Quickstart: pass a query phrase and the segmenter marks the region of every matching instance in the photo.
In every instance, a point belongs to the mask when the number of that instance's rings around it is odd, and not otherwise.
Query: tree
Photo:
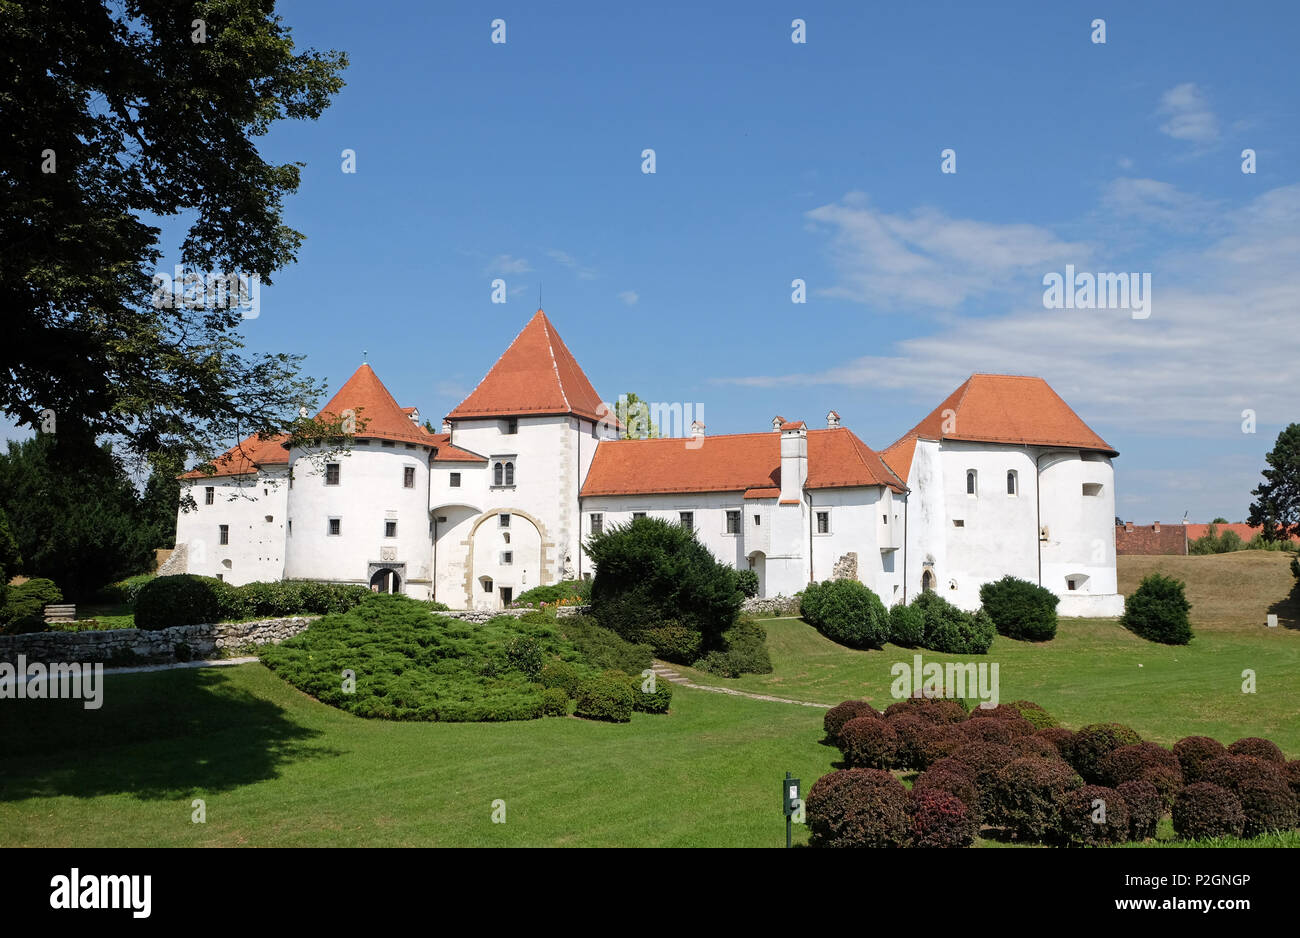
[[[65,433],[90,448],[99,436],[112,435],[136,454],[195,452],[207,458],[249,433],[279,431],[322,387],[297,373],[302,355],[244,355],[237,331],[244,314],[216,277],[243,275],[247,294],[293,260],[304,236],[281,223],[283,197],[298,188],[300,163],[264,162],[253,141],[280,119],[316,119],[341,87],[347,57],[337,52],[295,52],[289,31],[266,0],[27,0],[0,3],[0,206],[0,307],[6,311],[6,340],[0,344],[0,407],[26,426]],[[188,272],[214,276],[179,299],[163,288],[159,219],[180,214],[190,225],[177,254]]]
[[[1255,499],[1250,506],[1247,523],[1261,527],[1261,535],[1268,541],[1287,540],[1300,534],[1300,424],[1292,423],[1279,434],[1273,449],[1266,457],[1267,468],[1261,471],[1265,481],[1251,492]]]
[[[640,400],[635,393],[629,392],[620,396],[615,406],[615,415],[623,426],[622,439],[654,439],[660,436],[659,428],[652,422],[649,404]]]
[[[1210,523],[1215,525],[1220,524],[1227,524],[1229,523],[1226,518],[1220,516],[1213,519]]]

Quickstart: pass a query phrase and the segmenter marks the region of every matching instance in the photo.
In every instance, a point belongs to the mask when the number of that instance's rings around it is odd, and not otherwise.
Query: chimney
[[[418,408],[412,408],[409,416],[411,421],[418,426],[420,422],[420,416]]]
[[[1160,533],[1160,523],[1156,521],[1153,525],[1153,529],[1154,533]]]
[[[835,429],[840,427],[841,423],[840,415],[836,411],[832,410],[827,413],[827,429]]]
[[[1131,522],[1125,522],[1125,529],[1126,533],[1132,533],[1134,529],[1134,524]]]
[[[778,415],[772,418],[772,428],[774,432],[780,432],[782,425],[787,422],[783,416]]]
[[[703,438],[706,434],[706,425],[697,419],[692,422],[690,429],[691,436],[698,439]]]
[[[441,433],[446,434],[450,434],[452,431],[452,425],[450,420],[444,418],[442,422],[441,429]]]
[[[803,489],[808,475],[808,454],[806,425],[800,421],[793,423],[785,423],[780,427],[781,439],[781,502],[801,501]]]

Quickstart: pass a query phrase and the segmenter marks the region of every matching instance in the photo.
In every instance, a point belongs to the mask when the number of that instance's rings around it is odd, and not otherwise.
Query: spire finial
[[[363,348],[363,364],[368,363],[368,351]]]

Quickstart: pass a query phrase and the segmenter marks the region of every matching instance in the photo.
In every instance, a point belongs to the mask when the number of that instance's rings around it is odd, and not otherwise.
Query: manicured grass
[[[634,714],[631,724],[612,725],[567,718],[492,724],[401,723],[361,719],[319,703],[293,689],[260,664],[109,676],[103,709],[92,712],[66,701],[6,701],[0,715],[0,846],[64,845],[463,846],[784,846],[778,786],[787,769],[804,780],[804,790],[831,769],[838,752],[820,744],[822,711],[677,688],[670,715]],[[207,824],[191,823],[193,798],[206,800]],[[506,824],[490,823],[494,799],[506,801]]]
[[[1300,594],[1289,568],[1292,553],[1259,550],[1197,556],[1128,555],[1118,557],[1118,591],[1127,596],[1136,589],[1143,576],[1157,572],[1183,580],[1186,584],[1186,595],[1192,606],[1190,617],[1194,632],[1200,630],[1257,632],[1264,627],[1268,613],[1278,614],[1279,628],[1300,629]]]

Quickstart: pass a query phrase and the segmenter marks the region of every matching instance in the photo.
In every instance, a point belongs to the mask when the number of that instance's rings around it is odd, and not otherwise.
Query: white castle
[[[825,430],[777,417],[764,432],[710,436],[697,421],[688,437],[628,440],[545,314],[540,309],[470,395],[444,419],[440,434],[426,431],[415,408],[399,406],[368,364],[360,367],[320,412],[325,420],[353,414],[358,428],[348,451],[332,453],[250,436],[214,462],[215,473],[189,472],[182,477],[198,508],[178,512],[175,561],[167,570],[219,577],[234,584],[286,578],[360,584],[462,608],[499,609],[533,586],[593,575],[580,544],[588,535],[641,516],[665,518],[690,528],[722,562],[757,572],[760,596],[794,595],[812,580],[854,576],[892,605],[932,589],[966,610],[978,607],[980,585],[1009,574],[1043,585],[1061,597],[1061,615],[1110,616],[1122,613],[1123,598],[1116,593],[1113,449],[1093,432],[1040,377],[974,374],[921,422],[882,452],[870,449],[830,411]]]

